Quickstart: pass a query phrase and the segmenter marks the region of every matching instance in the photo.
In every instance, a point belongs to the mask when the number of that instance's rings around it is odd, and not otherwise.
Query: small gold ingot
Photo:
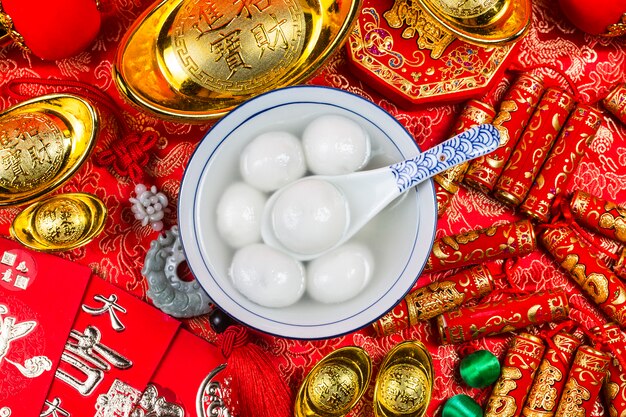
[[[431,399],[434,376],[434,370],[431,356],[423,344],[418,341],[406,341],[400,343],[390,350],[381,364],[375,387],[374,398],[374,412],[376,417],[420,417],[424,415]]]
[[[342,45],[356,22],[361,3],[356,0],[288,0],[237,2],[232,3],[215,0],[163,0],[149,8],[131,27],[121,42],[113,68],[113,77],[119,90],[130,102],[162,118],[186,122],[203,121],[220,117],[242,102],[256,95],[276,88],[305,82]]]
[[[86,244],[94,238],[103,230],[107,214],[107,209],[103,202],[93,195],[84,193],[68,193],[54,196],[31,205],[18,214],[12,224],[10,230],[12,236],[26,246],[35,250],[48,252],[70,250]]]
[[[313,367],[305,379],[298,392],[294,407],[295,417],[310,417],[322,415],[328,417],[340,417],[346,415],[354,406],[358,402],[368,385],[371,377],[372,369],[371,359],[363,349],[358,347],[344,347],[333,352],[323,358]]]
[[[28,100],[8,109],[0,114],[0,158],[3,162],[0,166],[0,206],[18,205],[34,201],[55,190],[68,180],[81,166],[88,157],[94,146],[98,128],[98,120],[96,111],[89,103],[78,97],[65,94],[52,94]]]
[[[529,27],[532,10],[531,0],[470,0],[466,1],[450,0],[418,0],[418,4],[437,22],[457,37],[465,41],[482,46],[506,45],[515,41],[525,34]]]

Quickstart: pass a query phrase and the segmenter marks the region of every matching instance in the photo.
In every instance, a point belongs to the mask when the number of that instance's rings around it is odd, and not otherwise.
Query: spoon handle
[[[486,154],[496,149],[500,144],[500,138],[499,131],[492,124],[483,124],[466,131],[449,139],[444,142],[425,151],[416,157],[388,166],[395,178],[400,193],[435,175],[440,173],[456,165]]]

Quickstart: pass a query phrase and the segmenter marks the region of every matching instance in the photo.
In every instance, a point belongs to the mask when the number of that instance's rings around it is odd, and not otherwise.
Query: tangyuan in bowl
[[[316,300],[306,293],[296,302],[284,307],[264,307],[252,301],[236,289],[229,275],[235,249],[221,238],[216,215],[220,199],[228,187],[243,180],[240,170],[240,157],[247,145],[260,135],[274,131],[286,131],[299,138],[308,124],[321,116],[332,114],[352,119],[366,130],[371,142],[371,155],[365,169],[373,169],[415,156],[420,152],[411,135],[389,114],[374,104],[358,96],[336,89],[312,86],[300,86],[275,90],[245,102],[218,122],[207,134],[194,153],[185,172],[179,196],[179,222],[182,242],[190,269],[217,305],[238,321],[270,334],[293,338],[326,338],[352,332],[373,322],[397,304],[413,286],[424,266],[431,249],[436,227],[436,200],[431,180],[417,187],[379,214],[351,240],[368,247],[374,259],[375,268],[365,287],[352,298],[339,302],[324,303]]]

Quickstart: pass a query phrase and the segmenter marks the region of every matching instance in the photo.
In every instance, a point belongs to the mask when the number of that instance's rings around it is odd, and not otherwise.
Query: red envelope
[[[144,390],[175,335],[180,322],[94,275],[88,287],[64,350],[53,382],[40,416],[127,417]]]
[[[157,415],[158,410],[170,410],[168,415],[183,417],[197,417],[224,416],[230,415],[223,400],[231,395],[221,377],[226,361],[217,347],[181,328],[162,362],[157,370],[133,415],[139,417],[145,417]]]
[[[12,241],[0,237],[0,416],[38,416],[53,378],[68,336],[91,274],[91,269],[54,256],[31,251]]]

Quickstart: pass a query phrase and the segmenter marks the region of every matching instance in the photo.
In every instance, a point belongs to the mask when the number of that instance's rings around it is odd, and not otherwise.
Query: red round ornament
[[[14,32],[11,37],[15,40],[21,35],[23,39],[23,45],[35,55],[43,59],[55,60],[70,57],[85,49],[96,37],[100,29],[101,17],[95,0],[2,0],[2,9],[10,18]]]
[[[591,2],[586,0],[558,0],[562,11],[569,21],[581,30],[587,33],[595,35],[614,36],[622,35],[626,33],[626,0],[600,0]]]

